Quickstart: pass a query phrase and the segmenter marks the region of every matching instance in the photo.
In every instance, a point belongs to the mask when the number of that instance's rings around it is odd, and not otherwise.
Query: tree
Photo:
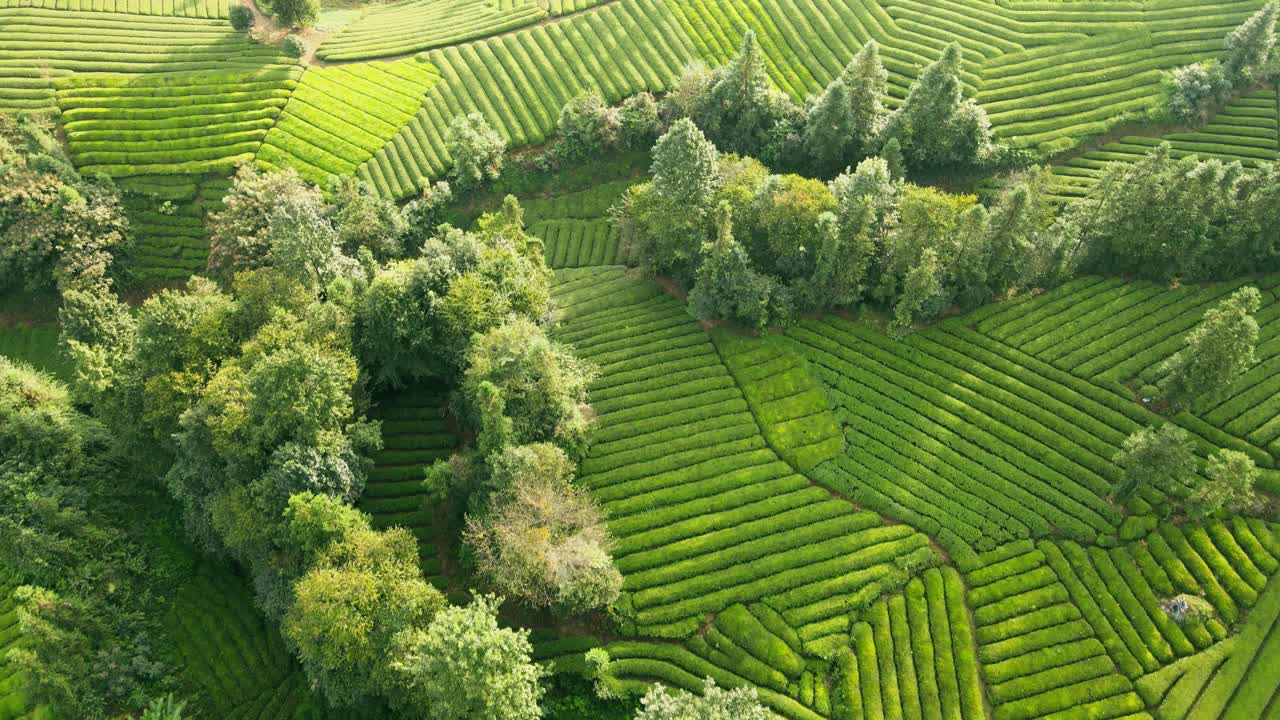
[[[1165,373],[1159,384],[1162,396],[1174,407],[1182,407],[1199,397],[1224,391],[1237,376],[1257,362],[1255,351],[1258,335],[1258,325],[1252,315],[1261,305],[1261,295],[1255,286],[1245,286],[1205,314],[1204,319],[1185,338],[1185,347],[1166,361],[1162,367]]]
[[[1260,79],[1276,45],[1275,29],[1280,12],[1280,2],[1271,0],[1230,33],[1225,40],[1226,53],[1223,62],[1225,73],[1237,87],[1246,86]]]
[[[888,119],[884,136],[898,138],[908,165],[919,168],[955,165],[971,165],[985,161],[994,152],[989,123],[984,110],[972,99],[964,98],[960,79],[961,49],[957,42],[947,46],[939,60],[925,68],[912,86],[902,105]]]
[[[544,331],[526,318],[512,317],[502,324],[474,338],[467,353],[467,365],[462,381],[461,394],[465,407],[465,415],[482,433],[484,416],[479,411],[486,384],[497,390],[502,400],[505,416],[512,421],[512,443],[555,442],[576,458],[585,453],[591,420],[587,404],[587,386],[595,374],[594,367],[578,358],[565,347],[548,339]]]
[[[1123,470],[1123,476],[1114,489],[1114,497],[1117,502],[1124,502],[1142,488],[1151,488],[1173,496],[1181,495],[1197,470],[1195,455],[1195,443],[1187,431],[1169,422],[1157,428],[1151,427],[1136,431],[1125,438],[1120,451],[1113,457],[1113,461]]]
[[[807,113],[803,144],[803,148],[816,174],[826,177],[845,166],[848,160],[853,154],[853,146],[858,140],[857,135],[858,129],[850,94],[844,82],[838,78],[831,82],[817,98]]]
[[[129,246],[129,225],[116,187],[106,180],[81,178],[39,117],[8,117],[0,118],[0,292],[19,288],[38,292],[56,286],[60,289],[109,282],[113,256]]]
[[[620,142],[625,148],[637,149],[650,147],[656,138],[660,127],[659,106],[653,95],[648,92],[642,92],[627,97],[622,104],[620,114]]]
[[[486,182],[495,180],[500,176],[507,142],[494,130],[480,113],[473,112],[455,117],[451,122],[445,137],[445,150],[453,160],[452,176],[459,190],[468,191],[474,189]]]
[[[621,118],[617,110],[610,107],[598,92],[587,92],[574,97],[562,107],[557,124],[558,139],[555,149],[556,154],[564,160],[598,157],[607,148],[615,146],[620,142]]]
[[[783,100],[770,84],[764,57],[754,31],[748,30],[744,35],[739,52],[730,62],[713,72],[713,82],[701,107],[702,112],[693,116],[716,143],[726,150],[754,156],[765,145]]]
[[[852,173],[845,171],[828,185],[836,202],[834,229],[819,224],[820,245],[817,258],[813,289],[816,307],[851,305],[860,299],[867,288],[874,284],[875,261],[883,249],[888,233],[896,222],[896,208],[901,185],[891,177],[888,164],[880,158],[869,158],[862,161]]]
[[[1222,449],[1209,457],[1203,478],[1197,475],[1198,486],[1193,489],[1184,503],[1189,515],[1196,518],[1208,516],[1225,507],[1233,511],[1238,511],[1250,505],[1254,497],[1253,488],[1259,476],[1259,472],[1250,456],[1240,451]]]
[[[328,188],[331,199],[328,215],[337,231],[337,244],[344,254],[354,257],[360,248],[368,248],[376,259],[383,261],[401,256],[404,252],[403,238],[408,230],[408,212],[402,213],[393,202],[371,192],[365,183],[352,175],[334,176]],[[422,203],[424,199],[439,197],[430,187],[415,202]],[[421,221],[421,205],[414,207],[415,219]],[[447,183],[443,194],[448,195]]]
[[[231,188],[223,199],[222,209],[209,215],[210,250],[208,264],[209,273],[227,285],[237,271],[261,267],[267,264],[271,248],[269,231],[272,214],[278,206],[286,205],[296,208],[315,208],[317,213],[323,213],[324,200],[319,191],[304,182],[299,174],[291,168],[273,172],[261,172],[249,164],[242,164],[237,169]]]
[[[154,699],[149,703],[141,716],[140,720],[183,720],[186,706],[186,702],[178,699],[171,693]]]
[[[373,693],[384,692],[394,703],[399,683],[388,656],[403,636],[425,627],[446,607],[442,594],[423,579],[418,564],[417,540],[403,527],[375,532],[364,515],[361,520],[327,545],[295,587],[295,600],[284,617],[283,633],[296,648],[303,667],[312,683],[336,706],[346,707]]]
[[[1195,127],[1205,124],[1219,107],[1229,99],[1232,92],[1232,82],[1221,64],[1214,59],[1175,68],[1167,77],[1166,82],[1168,98],[1167,103],[1168,112],[1175,121]]]
[[[715,242],[703,244],[703,256],[688,301],[691,312],[700,320],[736,320],[762,332],[772,322],[786,320],[789,312],[775,280],[756,271],[746,251],[733,237],[730,205],[722,200],[717,223],[718,236]]]
[[[683,207],[685,214],[697,219],[710,209],[712,199],[719,183],[717,149],[692,121],[686,118],[676,121],[654,146],[651,172],[657,196],[670,207]]]
[[[277,21],[283,26],[292,28],[309,26],[315,23],[319,16],[321,5],[320,0],[272,0],[271,9]]]
[[[269,264],[313,291],[320,291],[341,274],[352,274],[354,262],[342,254],[339,245],[339,234],[325,214],[324,206],[309,195],[295,194],[281,197],[269,215],[266,231],[269,245],[267,260]]]
[[[814,233],[819,215],[836,209],[836,201],[830,189],[822,181],[789,174],[769,176],[757,191],[752,210],[755,227],[749,248],[752,256],[761,271],[790,281],[811,276],[814,268],[816,251]]]
[[[919,319],[923,310],[926,317],[932,316],[934,311],[925,310],[942,294],[941,271],[937,254],[934,248],[926,248],[922,253],[919,260],[908,272],[905,278],[902,292],[894,306],[894,325],[899,333],[905,332],[915,319]]]
[[[242,32],[247,30],[255,24],[255,17],[252,10],[246,5],[236,3],[230,8],[229,15],[229,20],[231,25],[234,30]]]
[[[1001,192],[990,209],[987,228],[986,249],[987,292],[991,295],[1002,296],[1050,273],[1058,250],[1056,236],[1046,232],[1052,217],[1052,210],[1045,189],[1049,176],[1041,170],[1026,175],[1011,187]]]
[[[713,679],[707,677],[701,696],[682,691],[672,694],[662,684],[654,684],[640,701],[642,706],[636,715],[635,720],[768,720],[774,716],[758,702],[756,689],[750,686],[726,690],[717,687]]]
[[[839,77],[847,89],[852,116],[854,151],[856,155],[869,155],[883,128],[886,117],[883,100],[886,94],[888,73],[881,62],[877,43],[870,39],[846,66]]]
[[[1055,232],[1062,237],[1066,247],[1064,258],[1067,270],[1129,273],[1151,280],[1199,281],[1221,274],[1224,268],[1243,266],[1254,272],[1265,262],[1276,262],[1267,250],[1258,260],[1247,260],[1254,237],[1245,227],[1238,235],[1233,230],[1254,221],[1241,215],[1242,188],[1265,195],[1265,188],[1244,182],[1248,174],[1238,162],[1226,163],[1216,159],[1200,160],[1193,155],[1176,160],[1168,143],[1161,143],[1139,162],[1110,167],[1089,197],[1070,204],[1061,212]]]
[[[479,573],[497,588],[537,608],[550,608],[563,615],[573,615],[608,606],[617,598],[623,581],[610,556],[611,541],[602,513],[589,493],[573,486],[574,463],[558,448],[549,444],[509,446],[488,459],[494,490],[481,514],[468,516],[464,538],[474,554]]]
[[[407,717],[428,720],[536,720],[542,716],[539,702],[544,691],[538,682],[544,671],[530,660],[532,650],[527,631],[499,628],[496,616],[499,600],[492,596],[479,596],[465,607],[450,607],[440,612],[427,628],[415,628],[398,636],[389,656],[388,668],[394,692],[389,693],[390,704]]]

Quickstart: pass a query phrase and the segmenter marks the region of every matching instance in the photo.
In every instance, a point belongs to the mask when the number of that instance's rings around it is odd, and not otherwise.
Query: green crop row
[[[151,15],[194,18],[224,18],[228,16],[229,3],[225,0],[0,0],[0,8],[12,7],[39,8],[80,12],[96,12]]]
[[[532,225],[529,230],[544,241],[547,264],[553,268],[617,265],[625,263],[625,256],[619,239],[607,221],[602,219],[586,220],[554,219],[542,221]]]
[[[390,197],[404,197],[420,189],[423,180],[437,176],[451,162],[442,143],[453,117],[479,111],[512,144],[538,143],[554,130],[561,107],[583,90],[600,90],[612,103],[641,90],[662,91],[696,55],[689,41],[665,4],[656,0],[629,0],[579,14],[558,23],[538,26],[485,40],[428,52],[427,57],[440,69],[443,80],[429,95],[416,117],[362,167],[360,176],[370,178],[379,192]]]
[[[420,0],[412,0],[375,7],[358,20],[324,41],[316,55],[327,61],[358,60],[401,55],[463,42],[511,30],[537,21],[548,13],[536,2],[494,3],[478,0],[451,0],[447,2],[427,2]]]

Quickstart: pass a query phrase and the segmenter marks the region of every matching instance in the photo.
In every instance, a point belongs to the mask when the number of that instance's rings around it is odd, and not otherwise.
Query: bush
[[[479,112],[456,116],[451,122],[445,137],[446,152],[454,159],[451,174],[460,190],[470,190],[488,181],[496,180],[500,176],[507,142],[494,130]]]
[[[320,0],[272,0],[272,8],[274,16],[281,25],[292,28],[308,26],[314,23],[318,18],[321,7]]]
[[[229,17],[230,23],[233,28],[238,31],[245,31],[254,25],[255,21],[255,17],[252,11],[248,6],[237,4],[230,8]]]
[[[283,40],[281,46],[283,52],[290,57],[299,58],[305,54],[306,50],[305,44],[299,36],[294,34],[289,34]]]

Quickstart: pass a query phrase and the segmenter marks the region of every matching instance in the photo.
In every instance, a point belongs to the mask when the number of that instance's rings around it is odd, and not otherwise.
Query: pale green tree
[[[653,150],[652,174],[654,187],[660,199],[671,208],[683,208],[682,215],[698,217],[710,211],[712,199],[719,184],[719,162],[716,148],[690,118],[681,118],[657,142]]]
[[[1185,338],[1185,347],[1166,361],[1162,367],[1166,374],[1159,383],[1161,394],[1174,408],[1184,407],[1196,398],[1223,391],[1244,371],[1258,362],[1255,351],[1259,329],[1253,315],[1261,305],[1261,295],[1255,286],[1245,286],[1205,314],[1204,318]]]
[[[1276,28],[1277,20],[1280,15],[1280,1],[1271,0],[1228,35],[1225,44],[1226,51],[1223,63],[1226,73],[1237,86],[1244,86],[1259,80],[1276,44]]]
[[[1167,422],[1159,428],[1151,427],[1136,431],[1125,438],[1120,451],[1113,457],[1113,461],[1122,469],[1123,475],[1115,487],[1114,496],[1117,502],[1124,502],[1140,490],[1147,487],[1172,495],[1182,495],[1197,471],[1194,441],[1186,430]]]
[[[481,513],[467,517],[464,537],[475,558],[478,573],[497,589],[535,608],[548,608],[561,615],[574,615],[609,606],[618,596],[623,580],[610,555],[612,542],[601,511],[590,494],[572,484],[574,465],[561,449],[546,443],[523,446],[509,446],[489,462],[495,471],[492,481],[496,487]]]
[[[803,149],[815,173],[826,176],[844,167],[852,154],[857,132],[856,120],[847,87],[842,80],[836,79],[831,82],[817,98],[806,117],[803,139]]]
[[[894,317],[893,324],[897,332],[904,333],[916,319],[925,319],[920,316],[921,311],[942,294],[942,270],[936,250],[930,247],[922,252],[917,263],[908,270],[903,285],[903,289],[894,306]]]
[[[532,648],[526,631],[499,627],[496,615],[499,600],[492,596],[479,596],[466,606],[445,608],[426,628],[418,627],[400,634],[390,652],[388,668],[394,689],[388,696],[393,706],[405,717],[426,720],[536,720],[541,717],[540,701],[544,691],[538,682],[544,671],[531,660]]]
[[[908,165],[914,168],[972,164],[986,160],[994,151],[989,121],[981,107],[972,99],[964,97],[960,75],[962,50],[957,42],[946,47],[941,57],[924,70],[913,84],[903,104],[888,119],[885,135],[899,139]]]
[[[738,54],[728,63],[714,72],[715,80],[702,107],[703,112],[695,116],[707,133],[728,151],[754,155],[765,145],[776,118],[776,108],[781,102],[777,92],[771,87],[764,56],[754,31],[748,30],[744,36]]]
[[[1187,512],[1193,517],[1202,517],[1213,514],[1224,507],[1233,511],[1239,511],[1247,507],[1254,499],[1253,489],[1259,476],[1259,472],[1250,456],[1238,451],[1223,449],[1210,456],[1206,464],[1204,476],[1184,501]]]
[[[881,61],[878,44],[873,40],[869,40],[846,66],[839,77],[846,88],[852,116],[854,152],[859,155],[870,154],[886,120],[886,113],[883,103],[887,90],[888,74]]]
[[[704,243],[702,256],[693,287],[688,296],[689,307],[694,316],[702,320],[735,320],[757,330],[764,330],[772,322],[778,319],[779,287],[775,280],[756,271],[747,252],[733,237],[731,211],[727,201],[722,201],[718,212],[716,241]]]

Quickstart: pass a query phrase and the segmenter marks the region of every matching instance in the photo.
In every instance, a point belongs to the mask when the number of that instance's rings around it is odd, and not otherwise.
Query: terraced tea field
[[[556,672],[582,673],[587,649],[606,648],[613,687],[638,695],[655,682],[698,692],[708,676],[724,687],[751,687],[777,716],[791,720],[1268,720],[1280,717],[1279,524],[1274,505],[1194,520],[1172,515],[1166,493],[1147,487],[1123,504],[1112,497],[1123,472],[1114,458],[1129,434],[1166,420],[1145,397],[1206,311],[1247,283],[1262,291],[1257,362],[1232,383],[1167,419],[1191,431],[1200,460],[1223,447],[1246,452],[1261,470],[1260,489],[1280,493],[1280,274],[1177,287],[1091,276],[982,307],[896,340],[868,316],[814,315],[760,336],[693,320],[684,301],[632,268],[637,259],[607,215],[635,178],[632,165],[574,193],[531,192],[525,221],[553,272],[554,338],[600,369],[589,391],[596,427],[577,478],[606,512],[623,593],[608,615],[566,624],[538,617],[533,657]],[[1062,203],[1098,189],[1099,177],[1167,140],[1174,156],[1214,157],[1258,167],[1280,159],[1280,98],[1272,85],[1249,86],[1197,129],[1131,125],[1157,107],[1166,70],[1221,55],[1224,36],[1263,5],[1263,0],[401,0],[346,10],[352,22],[310,36],[315,54],[296,61],[259,36],[232,31],[223,0],[0,0],[0,112],[46,111],[80,172],[115,177],[134,236],[121,280],[145,288],[180,284],[207,265],[207,212],[220,208],[235,165],[294,169],[317,186],[353,174],[384,198],[407,200],[452,169],[447,130],[457,116],[478,112],[516,150],[552,141],[563,105],[588,90],[615,104],[640,91],[667,92],[689,63],[725,64],[754,31],[773,84],[800,104],[826,86],[868,41],[876,41],[888,73],[887,107],[900,106],[914,80],[955,41],[963,47],[962,91],[982,105],[1000,142],[1051,168]],[[202,717],[278,720],[338,717],[316,699],[280,633],[254,609],[252,591],[236,572],[203,560],[163,610],[177,682]],[[469,568],[456,540],[463,509],[428,501],[423,469],[471,441],[450,415],[448,388],[429,384],[379,392],[368,410],[384,437],[358,504],[378,527],[408,527],[418,540],[423,573],[442,590],[463,591]],[[36,717],[4,652],[19,642],[11,594],[17,579],[0,573],[0,720]],[[66,375],[52,324],[0,329],[0,352]],[[1167,608],[1182,593],[1205,600],[1207,617],[1178,622]],[[489,198],[447,210],[479,214]]]
[[[446,420],[447,398],[442,392],[428,388],[418,388],[411,392],[399,392],[382,400],[373,414],[374,419],[381,420],[383,448],[377,453],[359,506],[371,515],[375,527],[399,526],[409,529],[417,537],[425,575],[442,588],[447,584],[442,559],[448,553],[447,514],[428,504],[423,478],[425,468],[438,459],[446,459],[458,443]]]

